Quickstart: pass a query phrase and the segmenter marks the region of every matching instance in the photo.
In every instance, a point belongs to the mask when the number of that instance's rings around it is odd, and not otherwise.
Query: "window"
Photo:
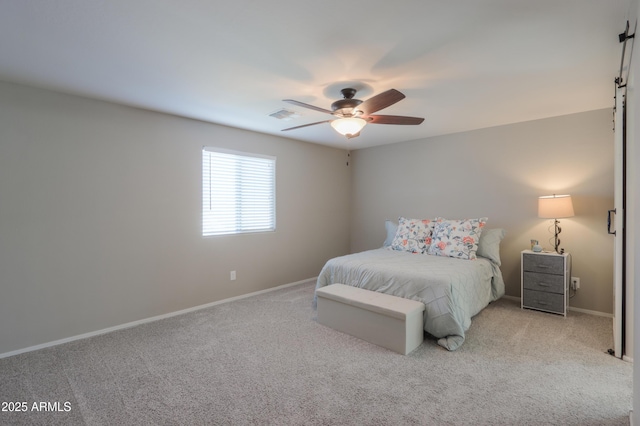
[[[271,231],[275,231],[275,166],[276,158],[272,157],[204,147],[203,152],[203,236]]]

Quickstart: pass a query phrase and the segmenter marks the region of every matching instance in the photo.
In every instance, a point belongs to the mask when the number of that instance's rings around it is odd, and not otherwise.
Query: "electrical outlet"
[[[576,277],[571,277],[571,286],[573,290],[576,290],[580,288],[580,278]]]
[[[230,280],[232,281],[236,280],[236,271],[234,270],[230,272]]]

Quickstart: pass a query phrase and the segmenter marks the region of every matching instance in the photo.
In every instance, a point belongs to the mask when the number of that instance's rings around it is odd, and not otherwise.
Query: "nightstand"
[[[560,254],[553,252],[549,253],[541,252],[537,253],[530,250],[523,250],[521,254],[521,308],[533,309],[562,315],[566,317],[569,297],[568,295],[571,271],[571,257],[569,253]]]

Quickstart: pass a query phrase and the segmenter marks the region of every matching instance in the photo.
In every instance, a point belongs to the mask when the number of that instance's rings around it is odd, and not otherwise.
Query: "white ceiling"
[[[453,0],[321,1],[281,0],[1,0],[0,5],[0,80],[27,84],[241,128],[338,147],[354,149],[609,107],[613,105],[614,78],[619,71],[621,48],[617,35],[624,31],[625,18],[630,0]],[[364,99],[394,87],[405,94],[407,98],[378,113],[426,117],[420,126],[368,125],[358,138],[348,140],[334,131],[327,123],[287,132],[280,129],[328,119],[332,116],[281,102],[287,97],[325,108],[340,97],[339,89],[351,85],[360,90],[355,98]],[[282,121],[267,115],[285,107],[302,115],[293,121]]]

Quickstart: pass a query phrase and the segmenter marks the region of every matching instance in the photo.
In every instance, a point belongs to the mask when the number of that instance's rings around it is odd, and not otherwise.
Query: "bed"
[[[504,235],[504,229],[485,229],[478,239],[477,254],[473,260],[464,260],[455,257],[421,254],[415,252],[396,250],[386,244],[380,248],[330,259],[323,267],[317,279],[316,289],[335,283],[339,283],[419,301],[425,304],[424,323],[424,330],[438,339],[438,344],[451,351],[457,349],[465,341],[465,333],[471,325],[471,319],[489,304],[504,295],[504,284],[500,268],[499,245]]]

